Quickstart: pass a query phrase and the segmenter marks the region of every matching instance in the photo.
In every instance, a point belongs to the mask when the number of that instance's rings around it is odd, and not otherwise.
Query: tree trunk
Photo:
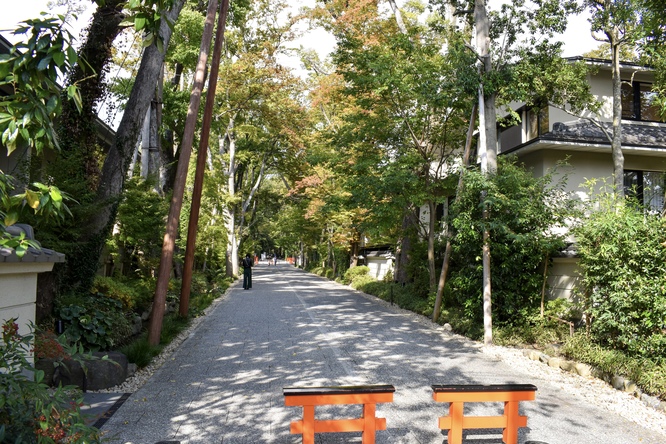
[[[132,149],[137,140],[141,125],[152,100],[164,59],[164,53],[160,52],[156,45],[151,45],[145,49],[135,81],[116,135],[116,138],[104,163],[101,182],[98,191],[98,200],[102,205],[100,209],[90,222],[90,232],[94,234],[103,233],[108,227],[114,217],[117,206],[117,200],[121,193],[124,185],[124,180]],[[160,29],[160,34],[166,49],[172,33],[171,28],[167,25],[167,21],[175,22],[185,0],[175,0],[172,9],[168,11]]]
[[[399,29],[402,34],[407,34],[407,30],[405,25],[400,11],[396,4],[395,0],[389,0],[389,3],[395,17],[397,25]]]
[[[188,227],[187,239],[179,305],[179,315],[187,318],[189,307],[190,290],[194,265],[194,257],[195,253],[202,193],[211,126],[222,48],[229,0],[222,0],[219,14],[213,54],[206,98],[199,146],[196,165],[195,178]]]
[[[63,101],[63,111],[59,119],[58,136],[62,143],[62,150],[53,162],[47,168],[47,176],[52,177],[58,183],[74,183],[72,191],[66,187],[62,190],[74,194],[83,204],[90,205],[101,181],[98,160],[98,143],[96,121],[96,110],[98,103],[104,96],[106,89],[104,83],[106,68],[111,60],[113,43],[120,31],[120,24],[124,18],[121,0],[111,0],[95,11],[84,43],[79,52],[80,59],[86,62],[77,63],[68,80],[68,84],[78,84],[82,102],[82,112],[78,111],[73,101],[67,100]],[[68,248],[63,251],[67,256],[67,262],[62,271],[65,276],[58,283],[60,292],[65,292],[72,288],[78,287],[87,290],[91,285],[100,263],[100,258],[104,242],[104,235],[99,235],[90,246],[82,245],[80,238],[73,238],[68,243]],[[84,242],[91,239],[88,220],[88,214],[96,212],[88,207],[83,212],[75,208],[73,224],[86,228],[83,232]],[[135,148],[132,144],[130,152]]]
[[[351,242],[351,249],[350,268],[358,265],[359,253],[359,240],[355,240]]]
[[[428,203],[430,213],[429,215],[428,238],[427,258],[428,262],[429,278],[429,288],[430,292],[436,291],[437,281],[435,263],[435,254],[436,208],[436,204],[433,200]]]
[[[173,188],[173,184],[175,180],[176,164],[177,155],[175,147],[173,131],[170,129],[165,132],[164,143],[160,143],[160,154],[161,158],[160,169],[160,178],[159,182],[161,191],[164,195],[168,194]],[[170,83],[172,88],[177,89],[179,86],[183,68],[182,64],[177,63],[175,69],[175,74]],[[160,77],[163,78],[163,67]]]
[[[88,269],[88,273],[92,278],[97,269],[97,264],[106,238],[114,221],[119,198],[122,192],[132,154],[136,144],[143,120],[152,99],[164,58],[164,54],[154,44],[145,49],[137,75],[114,141],[104,162],[96,199],[99,207],[85,224],[86,230],[83,238],[84,244],[80,249],[90,254],[70,257],[70,267]],[[164,13],[165,17],[160,28],[160,36],[167,48],[172,32],[167,22],[175,22],[185,1],[175,0],[171,10]]]
[[[483,260],[483,308],[484,330],[484,345],[488,345],[492,344],[493,331],[492,330],[492,303],[491,280],[491,272],[490,239],[489,230],[486,228],[483,233]],[[484,219],[488,220],[487,210],[484,210]]]
[[[450,226],[446,234],[447,241],[437,290],[433,315],[433,322],[437,322],[440,313],[443,294],[446,282],[451,257],[452,247],[452,239],[454,235]],[[464,181],[464,172],[469,166],[469,162],[476,118],[477,105],[473,105],[470,121],[466,138],[466,142],[463,155],[462,166],[457,184],[455,202],[457,202],[463,191]]]
[[[409,278],[406,265],[408,264],[411,259],[413,234],[414,229],[417,223],[418,216],[415,212],[419,210],[410,207],[406,209],[402,223],[402,229],[403,237],[400,242],[398,253],[396,259],[396,264],[395,281],[404,284],[408,282]]]
[[[226,251],[226,276],[232,278],[239,275],[238,245],[236,238],[235,213],[235,209],[227,205],[223,210],[224,221],[227,232],[228,241]],[[236,193],[236,183],[235,181],[237,168],[236,161],[235,114],[230,117],[226,132],[225,139],[220,145],[221,154],[224,154],[224,150],[225,140],[228,144],[229,165],[226,172],[227,180],[227,192],[231,201]]]
[[[613,35],[611,39],[609,35],[609,41],[611,45],[612,70],[613,103],[612,138],[611,145],[613,165],[613,177],[614,191],[618,200],[622,201],[624,197],[624,158],[621,145],[622,133],[622,127],[621,122],[622,114],[621,91],[620,54],[620,44],[617,42],[619,38]],[[615,34],[615,29],[612,34]]]
[[[494,175],[497,170],[497,143],[495,97],[495,92],[484,87],[484,82],[492,71],[490,48],[489,21],[484,0],[475,0],[474,18],[476,27],[476,45],[479,57],[482,62],[482,82],[479,89],[480,122],[481,138],[483,145],[481,168],[485,175]],[[484,344],[489,345],[492,341],[492,313],[491,308],[492,304],[490,258],[490,236],[487,226],[483,234],[482,262],[483,266],[483,305],[484,327]],[[486,227],[489,219],[489,210],[484,204],[483,217]]]
[[[147,180],[149,176],[150,162],[150,147],[151,125],[151,112],[152,106],[148,110],[145,116],[142,130],[141,135],[141,160],[140,177],[145,180]]]
[[[227,236],[228,240],[226,250],[226,276],[232,278],[239,275],[239,266],[238,245],[236,239],[235,214],[232,208],[224,208],[223,213],[225,223],[225,227],[227,231]]]

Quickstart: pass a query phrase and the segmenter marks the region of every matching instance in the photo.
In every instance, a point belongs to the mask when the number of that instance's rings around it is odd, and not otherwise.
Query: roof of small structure
[[[65,255],[56,251],[44,248],[36,248],[30,247],[22,257],[19,257],[13,249],[5,247],[0,247],[0,263],[31,263],[35,262],[46,263],[59,263],[65,261]],[[7,227],[7,232],[13,235],[19,235],[24,232],[26,238],[31,240],[39,244],[34,238],[34,230],[30,225],[20,224]]]

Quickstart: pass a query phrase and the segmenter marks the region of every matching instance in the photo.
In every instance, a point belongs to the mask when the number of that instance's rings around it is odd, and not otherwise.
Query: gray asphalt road
[[[538,387],[536,401],[523,403],[521,411],[528,416],[528,427],[520,430],[520,444],[665,444],[666,438],[565,392],[547,380],[522,373],[480,351],[479,345],[448,333],[428,322],[336,284],[283,264],[276,267],[261,265],[254,268],[253,289],[246,291],[238,284],[222,299],[180,347],[140,390],[133,394],[102,427],[111,442],[133,443],[300,443],[300,435],[289,435],[289,423],[301,418],[301,408],[284,406],[282,387],[305,385],[393,384],[396,388],[394,403],[377,405],[378,416],[387,418],[387,430],[377,432],[377,443],[447,443],[446,434],[437,428],[437,418],[447,413],[446,405],[433,402],[430,386],[436,384],[532,383]],[[464,443],[501,444],[501,432],[491,430],[468,433]],[[316,443],[344,443],[361,442],[359,433],[317,434]],[[495,415],[502,410],[499,404],[473,404],[470,413]],[[335,411],[323,408],[316,415],[357,415],[360,409],[348,413],[338,406]]]

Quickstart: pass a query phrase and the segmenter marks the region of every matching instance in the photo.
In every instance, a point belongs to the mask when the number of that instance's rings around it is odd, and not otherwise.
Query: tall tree
[[[218,92],[217,128],[220,140],[214,163],[220,181],[221,209],[228,237],[226,271],[228,276],[237,275],[239,250],[248,235],[248,226],[253,223],[256,209],[256,196],[267,173],[284,169],[292,159],[297,159],[300,146],[298,129],[302,124],[302,107],[297,100],[300,94],[300,80],[278,62],[278,57],[286,52],[285,43],[295,38],[292,29],[294,22],[290,17],[283,23],[276,23],[274,17],[287,6],[283,1],[263,1],[254,3],[247,11],[247,21],[229,32],[227,47],[228,56],[221,70],[221,80]]]
[[[562,43],[552,42],[553,34],[563,32],[566,26],[566,18],[568,14],[578,10],[576,2],[567,0],[538,0],[531,3],[517,2],[502,5],[499,11],[489,13],[484,0],[450,2],[456,6],[456,16],[465,17],[462,32],[471,36],[474,47],[470,46],[478,60],[479,72],[478,95],[479,109],[479,145],[482,170],[491,176],[496,173],[497,137],[497,125],[496,108],[503,103],[524,99],[530,95],[524,83],[515,82],[516,76],[525,69],[524,64],[537,62],[537,66],[550,66],[560,57]],[[492,343],[492,309],[490,244],[492,221],[492,206],[482,195],[482,203],[485,207],[483,228],[484,232],[483,253],[484,282],[483,286],[484,344]],[[557,94],[552,91],[549,97],[532,98],[528,106],[541,106],[553,99],[560,100]],[[445,11],[448,2],[432,1]],[[521,56],[533,54],[524,62]]]
[[[593,38],[599,41],[606,42],[610,48],[612,71],[612,88],[613,92],[612,109],[612,124],[611,151],[613,162],[613,179],[614,191],[619,198],[624,197],[624,157],[621,146],[622,130],[621,121],[622,117],[621,86],[622,80],[620,68],[622,49],[627,46],[634,47],[638,36],[638,27],[640,19],[640,12],[637,6],[642,2],[619,2],[608,0],[591,0],[586,3],[592,15],[590,22]]]
[[[436,208],[447,199],[447,184],[442,180],[449,172],[455,151],[460,149],[464,139],[467,102],[459,100],[459,84],[453,80],[457,74],[441,48],[447,40],[446,28],[439,17],[430,17],[431,27],[419,21],[424,12],[423,6],[412,2],[402,11],[393,4],[392,15],[385,15],[371,2],[349,2],[347,12],[336,17],[338,4],[334,3],[329,7],[339,46],[334,56],[338,71],[346,82],[345,93],[354,98],[355,108],[345,118],[345,126],[337,136],[340,153],[346,156],[345,163],[337,163],[355,171],[347,180],[353,204],[368,207],[368,221],[377,221],[377,216],[383,212],[378,207],[389,202],[402,208],[403,227],[397,263],[396,278],[403,281],[407,280],[405,264],[410,253],[409,243],[417,233],[416,209],[421,206],[428,208],[430,216],[421,232],[427,239],[427,262],[430,287],[433,292],[436,286],[435,241],[437,235]],[[403,181],[398,194],[394,185],[383,189],[383,194],[367,200],[367,191],[370,181],[390,183],[399,171]]]
[[[89,230],[84,239],[93,256],[87,259],[95,264],[100,254],[103,240],[108,233],[114,219],[117,206],[117,200],[123,188],[131,158],[136,142],[140,133],[143,120],[150,105],[161,71],[165,55],[163,47],[168,46],[172,33],[171,23],[175,22],[183,6],[185,0],[174,0],[171,9],[160,11],[164,19],[160,23],[157,40],[163,45],[152,44],[146,47],[127,103],[113,143],[104,161],[102,172],[96,198],[100,205],[100,209],[91,217],[88,226]]]

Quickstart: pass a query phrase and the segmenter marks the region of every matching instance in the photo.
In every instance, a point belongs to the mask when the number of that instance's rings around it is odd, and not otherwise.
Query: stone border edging
[[[658,398],[644,393],[634,382],[619,375],[608,374],[588,364],[571,361],[561,357],[552,357],[539,351],[526,349],[522,352],[524,356],[534,361],[539,361],[553,368],[558,368],[562,370],[588,378],[597,378],[603,380],[616,389],[631,394],[638,399],[645,405],[662,412],[666,413],[666,401],[662,401]]]

